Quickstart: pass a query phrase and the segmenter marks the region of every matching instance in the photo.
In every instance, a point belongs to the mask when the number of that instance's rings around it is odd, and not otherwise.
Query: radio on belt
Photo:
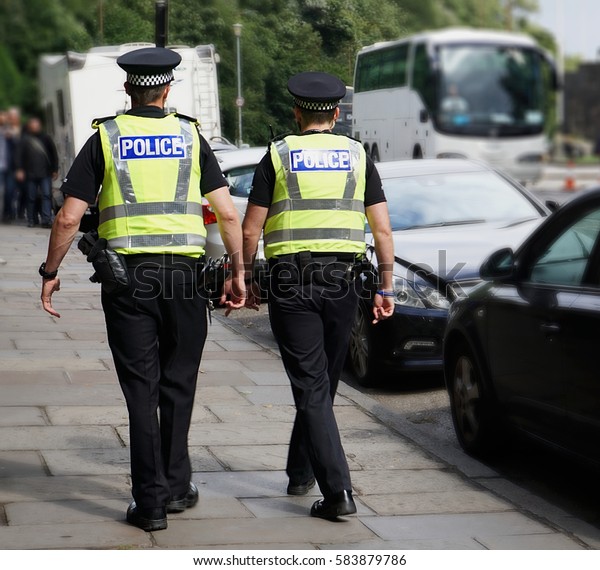
[[[146,159],[166,158],[173,159],[182,159],[186,158],[186,145],[183,135],[164,134],[166,135],[138,136],[119,136],[119,160]]]

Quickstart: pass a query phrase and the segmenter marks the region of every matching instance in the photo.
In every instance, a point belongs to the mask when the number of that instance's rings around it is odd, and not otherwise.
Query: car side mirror
[[[553,200],[548,200],[544,202],[546,206],[551,212],[554,212],[558,210],[560,206],[560,205],[557,201]]]
[[[421,124],[422,123],[427,123],[429,119],[429,114],[427,110],[428,109],[421,109],[420,112],[419,116]]]
[[[515,255],[511,248],[503,248],[491,254],[482,264],[480,270],[480,277],[484,280],[506,279],[514,274],[515,262]]]

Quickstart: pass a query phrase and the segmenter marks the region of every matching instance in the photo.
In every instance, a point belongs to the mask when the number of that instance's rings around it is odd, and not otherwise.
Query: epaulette
[[[270,148],[271,144],[278,142],[286,137],[295,134],[292,132],[287,132],[282,134],[281,134],[274,137],[268,142],[268,148]]]
[[[173,114],[178,118],[180,118],[188,121],[195,124],[198,124],[198,122],[197,118],[191,117],[177,112]]]
[[[115,119],[117,115],[112,115],[114,116],[109,116],[98,118],[93,119],[92,124],[91,123],[92,128],[98,128],[99,125],[109,120]]]

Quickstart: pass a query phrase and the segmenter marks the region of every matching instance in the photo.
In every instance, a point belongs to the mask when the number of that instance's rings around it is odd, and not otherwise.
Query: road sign
[[[245,102],[245,101],[243,97],[237,97],[235,103],[237,107],[243,107]]]

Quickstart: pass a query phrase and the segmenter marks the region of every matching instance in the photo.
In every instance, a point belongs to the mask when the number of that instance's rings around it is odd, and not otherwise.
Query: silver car
[[[254,174],[256,167],[267,151],[266,147],[254,147],[242,149],[218,152],[216,154],[222,171],[227,179],[231,196],[240,216],[240,221],[243,221]],[[203,207],[204,223],[207,231],[206,252],[207,258],[217,259],[225,254],[225,248],[218,227],[216,216],[206,199],[204,200]]]

